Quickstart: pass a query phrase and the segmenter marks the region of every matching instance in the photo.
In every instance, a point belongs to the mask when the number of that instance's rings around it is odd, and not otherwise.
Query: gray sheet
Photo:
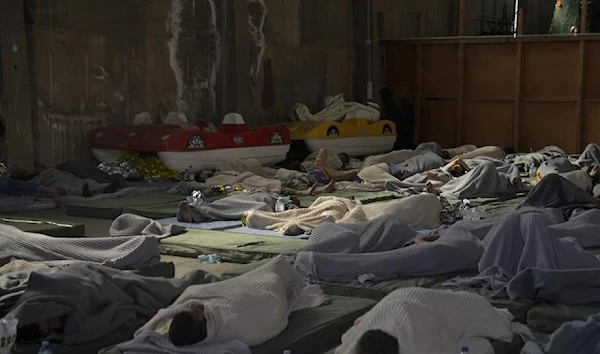
[[[510,156],[505,159],[506,162],[515,165],[522,172],[529,172],[529,167],[533,164],[537,168],[542,162],[546,161],[551,157],[565,156],[567,154],[563,150],[558,147],[554,146],[547,146],[542,149],[536,152],[529,153]]]
[[[83,195],[83,187],[87,184],[90,192],[93,194],[98,194],[103,192],[109,185],[109,183],[99,183],[91,179],[81,179],[67,172],[51,168],[50,168],[43,171],[30,180],[30,182],[50,187],[60,187],[64,188],[68,195],[81,196]]]
[[[595,166],[600,164],[600,145],[593,143],[589,143],[585,148],[582,153],[575,162],[582,168],[588,171]]]
[[[513,181],[519,178],[519,171],[515,166],[501,165],[498,166],[493,162],[481,159],[475,167],[465,175],[450,181],[440,188],[440,192],[461,199],[467,198],[488,197],[495,197],[509,195],[513,195],[523,190],[524,186],[521,182],[513,183]]]
[[[372,221],[352,224],[323,223],[312,232],[309,240],[311,244],[300,250],[292,258],[295,268],[308,279],[323,281],[346,281],[359,279],[359,281],[388,279],[400,276],[416,276],[442,274],[457,271],[475,269],[484,249],[480,241],[463,228],[456,228],[434,242],[403,247],[407,242],[413,240],[418,233],[400,222],[392,215],[385,215]]]
[[[568,157],[564,156],[565,157],[556,157],[548,160],[541,163],[537,170],[537,174],[538,172],[543,177],[553,173],[558,173],[558,174],[570,172],[575,171],[581,169],[575,165],[570,162]]]
[[[197,206],[190,205],[190,211],[194,222],[224,221],[227,220],[240,220],[245,213],[251,210],[274,211],[276,201],[278,196],[267,192],[252,192],[254,193],[234,194],[229,196],[209,203],[205,203]],[[183,220],[178,212],[177,220]]]
[[[600,261],[592,254],[582,249],[581,243],[589,247],[600,245],[600,239],[597,235],[600,230],[600,210],[589,210],[563,223],[562,215],[539,209],[530,210],[513,213],[502,218],[493,226],[483,241],[485,249],[478,266],[480,273],[477,277],[453,280],[447,285],[480,286],[494,290],[501,296],[509,296],[513,300],[527,298],[527,293],[520,291],[513,281],[522,283],[527,272],[532,272],[531,268],[538,268],[542,270],[559,270],[600,268]],[[547,283],[539,282],[525,285],[534,286],[539,290],[534,294],[536,299],[551,300],[558,289]],[[575,303],[585,299],[585,295],[579,295],[574,290],[571,297],[565,300]],[[543,276],[536,279],[542,281]],[[512,290],[507,292],[507,286]]]
[[[393,165],[389,165],[390,173],[399,180],[403,180],[416,174],[426,171],[435,169],[444,166],[446,163],[444,159],[435,153],[427,153],[415,156],[410,158],[399,164]]]
[[[84,343],[98,339],[141,318],[149,319],[160,309],[167,306],[190,285],[217,282],[216,277],[198,270],[188,274],[182,279],[172,279],[144,277],[92,264],[73,264],[61,270],[49,273],[32,272],[29,278],[28,285],[15,307],[10,313],[19,319],[19,327],[62,316],[67,316],[64,331],[63,343],[69,345]]]
[[[148,267],[158,264],[160,259],[158,238],[141,236],[100,238],[56,238],[39,234],[24,232],[12,226],[0,224],[0,265],[4,265],[12,259],[20,259],[28,261],[50,264],[78,261],[97,263],[115,268],[126,269]]]

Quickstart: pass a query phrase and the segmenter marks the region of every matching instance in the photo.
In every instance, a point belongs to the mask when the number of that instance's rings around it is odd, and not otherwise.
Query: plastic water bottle
[[[533,163],[529,165],[529,174],[532,178],[537,176],[537,169],[534,163]]]
[[[461,349],[460,354],[469,354],[469,348],[467,347],[461,347]]]
[[[53,354],[53,352],[51,348],[49,346],[49,342],[47,341],[43,341],[45,342],[42,342],[41,346],[38,352],[38,354]]]
[[[220,256],[216,254],[203,254],[205,255],[200,255],[197,257],[198,261],[202,264],[211,264],[220,263],[221,259],[222,259],[221,256]]]
[[[188,172],[187,177],[186,175],[188,181],[195,181],[195,175],[193,167],[190,165],[188,168]]]
[[[289,350],[284,350],[283,354],[291,354],[291,351]]]
[[[275,211],[277,212],[281,212],[285,211],[286,201],[285,203],[285,198],[281,197],[279,197],[276,202],[275,207]]]

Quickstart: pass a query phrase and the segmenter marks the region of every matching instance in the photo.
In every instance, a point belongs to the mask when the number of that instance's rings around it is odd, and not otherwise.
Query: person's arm
[[[461,159],[460,158],[456,158],[442,168],[445,170],[448,169],[457,164],[462,166],[465,171],[466,172],[470,171],[470,169],[468,165]]]

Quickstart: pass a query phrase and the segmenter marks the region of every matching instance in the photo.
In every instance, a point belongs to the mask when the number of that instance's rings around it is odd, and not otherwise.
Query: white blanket
[[[143,344],[156,343],[139,341],[148,332],[152,333],[149,338],[156,336],[156,330],[167,325],[174,315],[189,308],[192,304],[202,304],[207,318],[207,338],[201,343],[194,345],[198,354],[204,352],[203,346],[213,343],[232,341],[241,341],[250,346],[258,345],[276,336],[287,327],[289,314],[294,311],[320,306],[328,300],[318,285],[308,285],[300,275],[281,255],[257,269],[235,278],[215,283],[191,286],[169,307],[160,311],[145,325],[135,333],[135,339],[130,343],[119,346],[122,352],[155,352],[155,350],[142,351]],[[166,340],[162,345],[169,345],[161,352],[165,353],[178,352],[176,348]],[[137,349],[131,350],[132,343],[136,343]],[[189,353],[192,347],[183,348]]]
[[[292,111],[293,118],[302,121],[322,122],[341,121],[345,119],[360,118],[364,118],[370,123],[377,122],[380,118],[380,113],[376,104],[370,102],[368,105],[364,105],[357,102],[346,102],[342,94],[337,94],[339,95],[327,97],[325,100],[326,107],[319,112],[313,115],[307,106],[303,104],[297,103],[294,107]]]
[[[355,325],[342,336],[342,345],[336,350],[335,354],[353,354],[358,340],[368,330],[381,330],[397,338],[401,353],[438,354],[457,354],[462,346],[468,346],[470,354],[493,354],[494,350],[488,339],[510,342],[516,332],[529,337],[533,335],[525,326],[512,321],[514,317],[505,309],[496,309],[482,296],[467,292],[458,292],[417,288],[398,289],[389,294],[367,313],[355,321]]]
[[[320,197],[307,208],[287,210],[283,212],[250,211],[246,220],[248,227],[258,229],[269,229],[289,235],[293,235],[311,231],[323,222],[355,223],[374,219],[382,215],[389,214],[397,215],[399,220],[416,229],[438,227],[440,221],[439,217],[441,210],[441,205],[436,196],[429,194],[422,194],[385,202],[377,202],[364,205],[358,201],[330,196]]]

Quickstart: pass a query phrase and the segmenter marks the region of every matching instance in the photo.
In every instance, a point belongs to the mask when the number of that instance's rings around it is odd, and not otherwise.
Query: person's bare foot
[[[428,182],[426,186],[426,191],[431,194],[438,195],[439,195],[439,191],[430,183]]]
[[[329,193],[335,191],[335,181],[331,180],[328,184],[320,188],[322,189],[318,190],[322,193]]]
[[[315,191],[316,187],[316,184],[313,184],[310,188],[300,191],[299,191],[295,194],[298,196],[308,196],[312,195]]]
[[[177,214],[177,218],[180,222],[181,221],[189,223],[193,222],[190,209],[188,204],[187,201],[182,201],[179,205],[179,209]]]

